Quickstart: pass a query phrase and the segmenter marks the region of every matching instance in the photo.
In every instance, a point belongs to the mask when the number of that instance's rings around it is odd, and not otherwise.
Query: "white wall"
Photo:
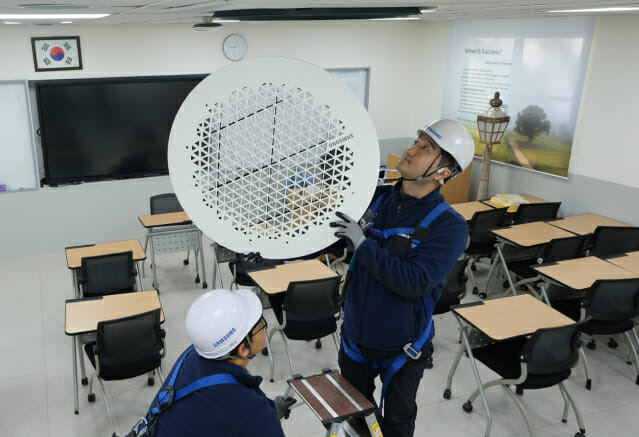
[[[420,36],[427,32],[417,23],[353,22],[319,23],[233,24],[211,32],[195,32],[188,25],[140,26],[52,26],[48,27],[0,26],[0,51],[3,57],[0,80],[13,79],[38,80],[64,78],[202,73],[210,72],[228,63],[221,51],[222,40],[230,33],[241,33],[248,39],[248,57],[268,55],[290,56],[306,60],[326,68],[367,67],[371,68],[369,110],[380,138],[404,136],[415,129],[411,117],[418,94],[412,85],[419,59]],[[172,190],[167,176],[143,179],[101,182],[0,195],[0,258],[38,253],[61,252],[65,246],[85,243],[143,237],[143,230],[136,217],[148,212],[148,199],[150,195]],[[31,36],[79,35],[84,67],[82,71],[35,73],[33,65],[30,41]],[[438,101],[431,109],[436,112],[441,105]],[[371,153],[378,153],[375,145],[371,145]]]

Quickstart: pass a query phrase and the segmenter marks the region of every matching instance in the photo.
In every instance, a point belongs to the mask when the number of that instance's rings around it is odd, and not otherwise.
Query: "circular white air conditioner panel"
[[[379,150],[375,130],[366,110],[345,84],[319,67],[299,60],[279,57],[263,57],[250,59],[226,66],[207,77],[188,95],[177,114],[170,133],[168,159],[171,180],[178,199],[193,222],[211,239],[236,252],[260,252],[263,257],[280,259],[300,257],[320,250],[337,240],[329,222],[336,220],[335,211],[342,211],[356,219],[364,213],[374,192],[379,170]]]

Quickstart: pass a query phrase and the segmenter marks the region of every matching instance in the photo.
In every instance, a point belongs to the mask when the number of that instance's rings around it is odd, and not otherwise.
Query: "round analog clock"
[[[236,34],[230,34],[224,39],[223,44],[223,53],[228,59],[233,61],[237,61],[243,58],[247,52],[248,46],[246,39],[242,35]]]

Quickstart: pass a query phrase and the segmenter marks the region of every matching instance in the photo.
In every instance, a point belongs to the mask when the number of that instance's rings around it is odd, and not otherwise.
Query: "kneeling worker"
[[[382,379],[382,403],[386,400],[380,424],[386,437],[413,436],[417,411],[416,396],[419,383],[433,350],[431,340],[434,334],[432,319],[434,307],[442,292],[446,276],[465,249],[468,233],[466,221],[446,203],[440,192],[440,185],[468,167],[473,157],[474,143],[468,131],[458,121],[444,119],[433,122],[418,132],[417,140],[404,153],[396,167],[402,178],[396,185],[379,187],[370,208],[359,224],[341,212],[337,215],[343,220],[330,225],[341,228],[336,235],[347,240],[355,249],[345,290],[344,323],[342,327],[342,346],[339,353],[339,363],[342,375],[373,403],[374,379],[379,375]]]
[[[274,402],[268,398],[259,387],[263,377],[251,375],[246,369],[249,362],[265,345],[267,323],[262,314],[262,306],[258,296],[247,290],[213,290],[203,294],[191,306],[186,317],[186,333],[193,344],[179,357],[151,405],[147,419],[149,432],[137,434],[159,437],[234,436],[256,436],[277,437],[284,436],[279,418],[288,417],[294,399],[279,397]]]

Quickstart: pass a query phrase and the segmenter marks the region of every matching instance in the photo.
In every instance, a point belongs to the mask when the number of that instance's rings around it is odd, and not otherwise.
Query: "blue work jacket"
[[[349,340],[362,348],[382,352],[401,351],[404,345],[417,339],[425,330],[429,321],[423,299],[426,294],[435,304],[442,292],[446,276],[465,249],[468,236],[468,228],[465,220],[452,208],[448,208],[433,221],[429,228],[429,233],[424,241],[417,246],[409,235],[397,235],[385,240],[370,233],[358,249],[346,292],[343,330]],[[373,228],[380,230],[396,228],[416,227],[432,210],[444,201],[439,188],[420,199],[401,193],[401,182],[392,187],[379,187],[375,194],[375,200],[381,193],[386,193],[373,219]]]
[[[174,385],[177,390],[200,378],[216,374],[224,373],[232,375],[240,384],[224,384],[203,388],[176,402],[158,417],[156,437],[250,436],[283,437],[284,435],[272,400],[268,399],[259,387],[263,377],[251,375],[246,369],[230,362],[205,359],[192,350],[185,359]]]

